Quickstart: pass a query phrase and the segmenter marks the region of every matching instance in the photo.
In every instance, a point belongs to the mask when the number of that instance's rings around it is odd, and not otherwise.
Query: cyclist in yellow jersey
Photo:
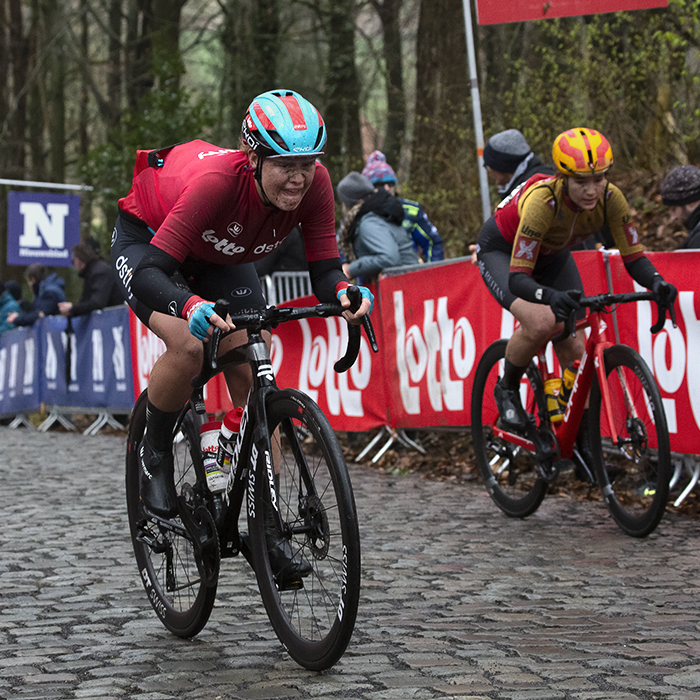
[[[624,196],[618,188],[607,181],[606,174],[613,163],[613,154],[609,143],[603,135],[592,129],[577,126],[558,135],[553,144],[553,160],[558,173],[554,176],[536,175],[524,183],[499,205],[495,213],[482,227],[477,243],[477,256],[480,272],[490,292],[499,303],[513,314],[520,324],[507,344],[504,372],[495,389],[495,397],[504,427],[513,430],[524,430],[528,420],[519,398],[519,384],[524,371],[537,351],[571,312],[584,313],[577,301],[584,287],[569,249],[602,227],[607,226],[621,252],[626,269],[635,281],[653,291],[657,297],[673,301],[677,294],[675,287],[664,280],[644,254]],[[558,343],[554,349],[563,368],[581,357],[584,350],[584,336],[579,334]]]

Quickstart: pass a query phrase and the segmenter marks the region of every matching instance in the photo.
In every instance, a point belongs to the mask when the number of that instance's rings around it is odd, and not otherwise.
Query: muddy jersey
[[[329,175],[325,167],[317,163],[312,184],[297,208],[291,211],[282,211],[263,204],[256,190],[254,174],[243,151],[220,148],[199,139],[164,150],[161,167],[149,167],[147,151],[138,152],[131,191],[118,202],[122,210],[146,223],[154,232],[151,243],[183,263],[186,258],[198,259],[217,264],[230,265],[252,262],[274,251],[295,226],[301,223],[307,260],[313,261],[337,258],[338,252],[335,235],[334,198]]]
[[[593,210],[582,210],[570,200],[563,190],[564,180],[538,173],[524,183],[499,205],[494,215],[498,228],[503,236],[512,246],[510,273],[521,272],[531,275],[539,256],[544,256],[575,246],[607,224],[626,264],[644,255],[636,228],[630,219],[629,207],[623,194],[615,185],[608,183],[602,196]]]

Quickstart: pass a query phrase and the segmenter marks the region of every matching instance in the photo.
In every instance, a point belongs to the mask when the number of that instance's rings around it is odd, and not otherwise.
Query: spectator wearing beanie
[[[485,145],[483,157],[485,166],[490,176],[497,186],[499,194],[505,199],[519,185],[535,174],[555,174],[555,167],[543,163],[541,159],[533,153],[523,134],[518,129],[509,129],[493,135]]]
[[[412,241],[414,249],[426,263],[444,259],[443,242],[435,226],[431,223],[421,205],[417,202],[403,198],[399,198],[404,211],[402,225],[409,235]],[[384,189],[396,196],[397,178],[395,172],[387,162],[384,154],[377,150],[369,155],[362,173],[375,187]]]
[[[344,177],[337,186],[338,197],[343,205],[343,216],[338,235],[340,250],[347,260],[343,264],[343,271],[349,279],[360,278],[366,283],[373,282],[384,269],[420,263],[410,241],[401,225],[403,218],[403,209],[398,199],[384,188],[376,190],[368,178],[358,172],[354,171]]]
[[[666,175],[661,185],[661,194],[663,203],[668,207],[671,215],[671,220],[681,219],[688,230],[688,237],[677,249],[695,249],[700,248],[700,168],[692,165],[682,165],[674,168]]]

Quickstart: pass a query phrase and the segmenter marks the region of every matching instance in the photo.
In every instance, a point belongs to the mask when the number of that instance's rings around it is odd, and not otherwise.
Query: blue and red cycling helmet
[[[267,91],[256,97],[251,103],[245,115],[242,126],[242,138],[261,159],[313,155],[321,155],[327,138],[325,123],[317,109],[307,100],[293,90],[279,90]]]

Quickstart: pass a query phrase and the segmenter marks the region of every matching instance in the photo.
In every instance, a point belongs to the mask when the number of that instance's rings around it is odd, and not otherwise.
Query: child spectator
[[[6,285],[0,281],[0,334],[12,329],[15,328],[15,324],[8,320],[9,315],[16,313],[20,313],[21,310],[19,305],[10,292],[6,290]]]
[[[409,234],[413,243],[414,250],[419,253],[425,262],[444,260],[443,242],[435,226],[431,223],[421,205],[417,202],[399,197],[403,210],[403,217],[402,225]],[[396,195],[397,178],[393,169],[386,161],[385,155],[377,150],[369,155],[362,173],[377,188],[387,190],[391,195]]]

